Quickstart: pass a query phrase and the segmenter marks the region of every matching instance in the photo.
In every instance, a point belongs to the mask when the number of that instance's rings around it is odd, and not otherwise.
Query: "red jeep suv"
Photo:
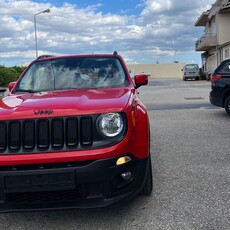
[[[97,54],[66,56],[44,56],[30,63],[16,83],[9,84],[10,94],[4,98],[0,99],[0,212],[26,210],[65,208],[75,207],[80,208],[99,207],[109,205],[120,200],[131,198],[140,193],[148,195],[152,192],[152,175],[150,149],[150,135],[148,114],[145,107],[138,96],[137,87],[148,84],[148,78],[145,74],[135,76],[133,81],[121,56],[114,52],[114,54]]]

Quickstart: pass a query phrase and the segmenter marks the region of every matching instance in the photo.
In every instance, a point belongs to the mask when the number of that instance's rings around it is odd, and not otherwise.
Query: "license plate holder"
[[[70,171],[68,172],[61,172],[41,173],[29,174],[19,175],[13,175],[5,176],[4,179],[4,188],[5,192],[23,192],[42,191],[63,190],[75,189],[76,187],[75,171]]]

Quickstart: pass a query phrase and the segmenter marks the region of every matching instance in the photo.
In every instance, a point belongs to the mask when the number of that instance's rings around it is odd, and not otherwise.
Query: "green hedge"
[[[12,67],[8,67],[2,66],[0,64],[0,86],[4,87],[6,86],[11,82],[16,81],[23,71],[25,67],[16,66]]]

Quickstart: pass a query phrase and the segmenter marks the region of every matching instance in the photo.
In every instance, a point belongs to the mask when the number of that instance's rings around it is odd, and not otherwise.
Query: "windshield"
[[[17,92],[35,92],[55,90],[70,89],[99,88],[110,88],[126,86],[129,82],[120,62],[119,59],[115,58],[105,57],[107,58],[95,57],[81,57],[75,58],[64,58],[53,60],[38,61],[31,65],[24,75],[21,79],[18,85],[14,91]]]

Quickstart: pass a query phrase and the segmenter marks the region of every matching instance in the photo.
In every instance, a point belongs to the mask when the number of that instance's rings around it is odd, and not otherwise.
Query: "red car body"
[[[135,76],[134,83],[131,78],[123,60],[119,55],[93,55],[77,55],[73,56],[40,58],[30,64],[16,83],[10,86],[11,93],[0,101],[0,151],[0,178],[1,182],[0,197],[0,211],[6,211],[78,207],[96,207],[108,205],[125,198],[130,198],[141,192],[145,194],[150,194],[152,190],[151,164],[149,139],[150,135],[148,115],[145,107],[139,98],[136,88],[147,83],[147,76],[143,75]],[[45,65],[52,62],[53,66],[61,60],[76,60],[94,61],[101,66],[104,61],[111,60],[119,64],[126,83],[123,85],[104,87],[62,88],[48,90],[34,91],[30,88],[26,93],[24,78],[26,79],[34,65]],[[105,124],[108,132],[112,126],[116,132],[120,123],[122,123],[119,134],[111,136],[102,134],[99,128]],[[92,74],[82,76],[89,82]],[[114,118],[117,123],[113,124]],[[94,66],[96,70],[100,68]],[[65,70],[63,74],[67,75]]]

